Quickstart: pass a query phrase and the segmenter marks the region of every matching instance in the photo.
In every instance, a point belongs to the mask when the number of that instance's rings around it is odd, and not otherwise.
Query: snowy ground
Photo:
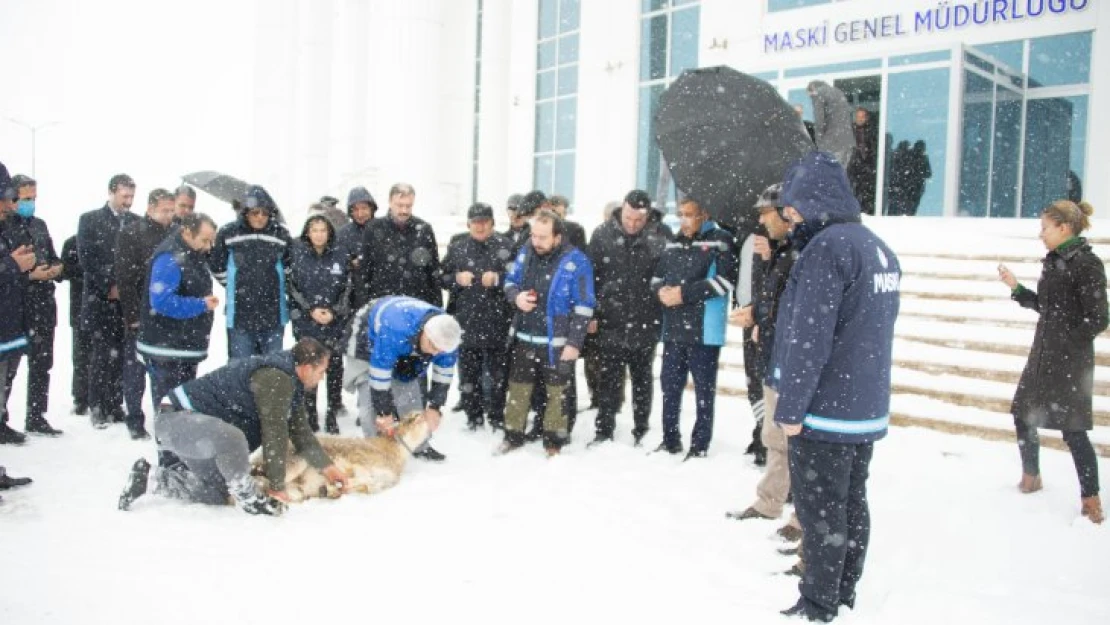
[[[720,398],[715,439],[709,459],[688,462],[630,447],[630,417],[623,415],[617,442],[601,450],[585,450],[593,413],[584,416],[566,455],[549,462],[535,445],[511,457],[491,457],[497,439],[489,433],[466,433],[461,414],[448,417],[435,445],[450,456],[446,464],[413,463],[398,488],[374,497],[356,496],[298,506],[280,519],[250,517],[233,508],[212,508],[143,497],[128,514],[114,509],[128,466],[139,455],[153,456],[151,444],[131,442],[122,425],[95,432],[84,418],[68,416],[68,332],[61,330],[50,421],[67,431],[59,440],[36,438],[22,448],[0,447],[0,460],[14,474],[35,477],[32,487],[4,492],[0,513],[0,623],[179,623],[428,622],[449,618],[495,623],[616,620],[631,623],[778,623],[796,596],[795,579],[779,575],[792,561],[776,553],[775,521],[727,521],[723,512],[750,504],[759,472],[742,453],[752,420],[745,401]],[[1068,455],[1044,450],[1045,491],[1034,496],[1017,495],[1018,461],[1015,446],[909,429],[895,429],[877,448],[869,487],[875,531],[856,612],[844,612],[841,623],[878,624],[1110,622],[1104,567],[1110,556],[1110,533],[1079,517],[1077,485]],[[356,433],[351,419],[342,420],[345,434]],[[1101,461],[1102,474],[1110,476],[1110,462]],[[21,389],[10,405],[22,407]],[[658,425],[647,442],[658,442]]]
[[[760,472],[743,453],[752,426],[748,403],[736,397],[718,397],[717,424],[709,459],[688,462],[630,447],[631,417],[622,414],[617,443],[597,451],[583,448],[592,433],[592,412],[581,416],[574,442],[560,458],[548,461],[536,445],[512,456],[493,458],[496,436],[465,431],[462,414],[449,415],[434,444],[450,458],[442,466],[414,462],[398,487],[375,497],[356,496],[295,507],[282,519],[248,517],[234,508],[208,508],[145,497],[127,514],[115,508],[130,463],[141,454],[153,460],[152,444],[130,442],[122,425],[95,432],[84,418],[69,416],[69,330],[59,327],[50,421],[67,432],[60,440],[36,438],[23,447],[0,446],[0,461],[13,475],[34,477],[31,487],[4,492],[0,512],[0,625],[43,623],[178,623],[431,622],[450,618],[491,624],[558,621],[644,623],[782,623],[777,611],[794,603],[797,581],[780,574],[792,561],[776,552],[775,521],[727,521],[723,512],[750,504]],[[1110,560],[1110,527],[1095,527],[1080,517],[1076,474],[1066,453],[1042,450],[1045,491],[1028,497],[1015,492],[1020,470],[1016,446],[899,427],[877,448],[869,484],[874,528],[872,545],[856,611],[841,613],[845,624],[1036,623],[1101,624],[1110,622],[1105,563]],[[942,223],[885,221],[876,227],[902,251],[937,249],[922,227],[945,228]],[[991,245],[1010,253],[1007,228],[1027,239],[1012,243],[1012,254],[1029,255],[1035,221],[990,224]],[[984,227],[955,234],[946,249],[983,248]],[[10,401],[16,427],[22,427],[25,379],[21,373]],[[898,396],[899,409],[926,414],[939,403]],[[224,334],[217,326],[207,370],[222,363]],[[659,393],[646,446],[659,442]],[[979,419],[967,408],[935,418]],[[1019,329],[977,327],[971,332],[1018,333]],[[352,418],[340,420],[346,434],[357,435]],[[66,311],[65,288],[59,290],[59,309]],[[1012,369],[1011,356],[991,366]],[[1110,461],[1099,461],[1105,485]],[[1038,268],[1032,264],[1021,271],[1034,279]],[[722,381],[740,372],[722,370]],[[967,262],[951,267],[959,275]],[[941,270],[949,261],[933,259]]]

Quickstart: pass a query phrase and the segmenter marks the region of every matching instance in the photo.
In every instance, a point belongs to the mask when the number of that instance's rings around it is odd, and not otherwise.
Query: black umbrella
[[[251,185],[244,181],[233,176],[215,171],[201,171],[181,176],[185,182],[209,194],[222,201],[229,202],[238,214],[246,200],[246,195]],[[279,208],[275,207],[275,219],[280,223],[284,224],[285,220]]]
[[[245,200],[250,184],[233,176],[214,171],[199,171],[181,177],[186,183],[190,184],[222,201],[234,204],[242,204]]]
[[[781,181],[788,166],[815,147],[796,112],[768,83],[725,66],[686,70],[662,93],[655,119],[655,136],[677,187],[706,207],[715,219],[742,232],[750,232],[758,220],[754,206],[759,195],[766,187]]]

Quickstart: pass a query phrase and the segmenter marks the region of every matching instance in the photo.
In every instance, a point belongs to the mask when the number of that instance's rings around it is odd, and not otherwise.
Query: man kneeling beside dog
[[[291,350],[232,361],[223,367],[171,390],[154,421],[155,435],[163,448],[182,458],[182,463],[159,470],[171,472],[158,481],[161,494],[198,503],[226,505],[230,497],[242,511],[256,515],[280,515],[289,501],[299,501],[308,496],[338,496],[349,488],[361,492],[374,492],[395,484],[407,454],[389,450],[389,446],[409,451],[425,440],[437,425],[416,414],[402,422],[388,440],[348,440],[329,436],[319,441],[309,427],[303,405],[304,391],[314,389],[326,374],[330,351],[315,339],[307,338],[298,341]],[[146,491],[150,465],[144,458],[135,461],[118,505],[124,511]],[[251,453],[257,450],[263,480],[251,475]],[[379,466],[359,467],[353,465],[372,457]],[[334,463],[329,451],[336,457],[353,457]],[[298,483],[287,492],[287,479]]]

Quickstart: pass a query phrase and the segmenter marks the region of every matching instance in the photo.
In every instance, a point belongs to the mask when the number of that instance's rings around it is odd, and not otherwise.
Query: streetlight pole
[[[5,117],[5,119],[30,131],[31,135],[31,177],[35,179],[36,173],[37,132],[42,129],[61,123],[57,121],[52,121],[34,125],[9,117]]]

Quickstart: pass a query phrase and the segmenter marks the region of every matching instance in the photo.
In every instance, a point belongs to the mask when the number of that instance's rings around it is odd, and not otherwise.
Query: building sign
[[[827,20],[815,25],[766,33],[762,36],[764,53],[773,53],[833,46],[858,42],[925,35],[959,29],[1038,19],[1043,17],[1085,11],[1091,0],[978,0],[974,1],[939,2],[934,8],[904,13],[895,13],[854,20],[835,22]]]

